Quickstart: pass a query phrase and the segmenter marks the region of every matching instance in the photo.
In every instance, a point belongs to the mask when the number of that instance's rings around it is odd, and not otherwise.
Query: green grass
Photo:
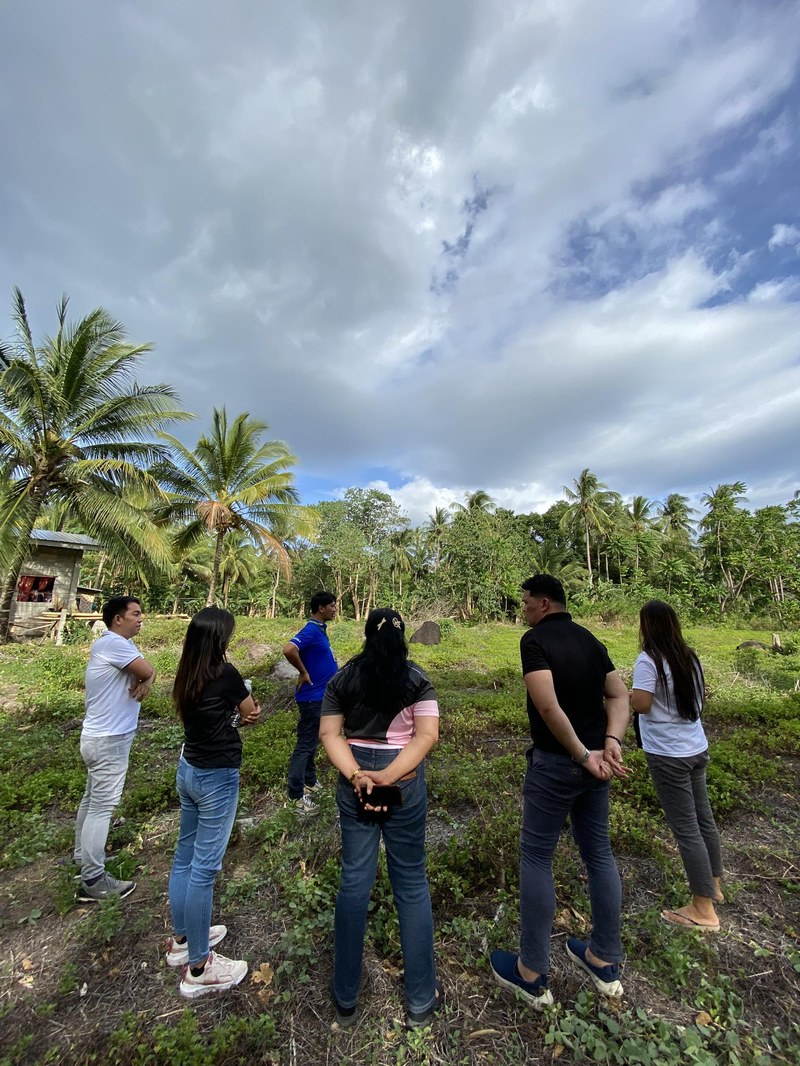
[[[468,1029],[451,1024],[427,1034],[407,1034],[384,1021],[364,1024],[363,1056],[319,1037],[319,1062],[525,1062],[558,1049],[563,1061],[729,1063],[795,1061],[797,1010],[775,1031],[741,1010],[749,988],[745,975],[730,974],[712,941],[670,930],[658,918],[659,906],[684,903],[687,889],[641,753],[629,741],[625,757],[633,773],[615,785],[610,824],[617,854],[632,878],[646,868],[661,886],[660,902],[629,917],[624,928],[629,964],[687,1023],[680,1028],[634,1006],[617,1013],[585,993],[544,1019],[520,1009],[515,1027],[498,1020],[485,962],[486,949],[517,941],[520,799],[529,735],[519,660],[519,626],[449,626],[439,647],[411,646],[411,655],[434,679],[441,706],[441,740],[429,759],[430,812],[438,837],[428,856],[440,963],[448,981],[471,980],[490,1020],[468,1025],[498,1030],[491,1058],[481,1059]],[[288,1058],[288,1032],[308,1017],[296,1014],[298,989],[313,989],[316,968],[329,963],[339,847],[332,790],[322,797],[322,816],[299,833],[290,812],[282,809],[285,775],[296,723],[290,690],[270,679],[271,670],[300,620],[239,619],[230,656],[272,713],[244,732],[241,808],[274,812],[237,836],[216,893],[227,922],[257,914],[265,939],[251,960],[269,957],[276,973],[268,1008],[250,1006],[219,1021],[193,1010],[158,1020],[144,999],[97,1033],[93,1056],[111,1063],[268,1061]],[[0,648],[0,866],[13,872],[66,853],[85,778],[79,752],[82,680],[90,643],[77,639],[63,648],[32,646]],[[771,632],[694,627],[686,635],[703,660],[709,693],[705,719],[712,746],[708,789],[721,821],[758,808],[758,794],[782,778],[782,756],[800,756],[800,655],[736,649],[744,639],[771,643]],[[165,812],[176,812],[175,767],[182,734],[172,712],[170,691],[186,623],[164,620],[147,624],[138,643],[160,672],[156,688],[145,705],[119,813],[126,822],[111,833],[123,877],[148,858],[148,835]],[[80,952],[52,978],[52,997],[37,1004],[37,1033],[20,1038],[1,1063],[23,1061],[35,1051],[38,1061],[59,1061],[59,1047],[45,1043],[46,1024],[74,1026],[58,1014],[82,986],[81,952],[102,958],[127,936],[124,908],[98,907],[73,932]],[[39,897],[17,914],[0,922],[0,930],[19,924],[33,935],[70,917],[71,873],[35,865]],[[368,950],[394,968],[401,966],[399,934],[385,863],[381,859],[368,930]],[[565,840],[554,857],[559,904],[569,916],[588,915],[586,887],[574,846]],[[628,677],[638,650],[636,629],[587,622]],[[329,628],[337,658],[342,663],[361,647],[362,625],[341,619]],[[158,919],[142,904],[135,920],[144,930]],[[165,884],[158,884],[150,906],[162,914]],[[784,896],[796,900],[796,883],[785,876]],[[336,776],[321,758],[323,779],[332,786]],[[707,1026],[691,1024],[700,1009],[712,1019]],[[168,855],[174,840],[161,836],[157,846]],[[323,989],[314,1012],[327,1012]],[[752,972],[768,966],[754,956]]]

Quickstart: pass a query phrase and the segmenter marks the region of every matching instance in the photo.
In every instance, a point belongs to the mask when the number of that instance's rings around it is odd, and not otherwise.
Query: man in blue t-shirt
[[[336,597],[329,592],[321,591],[311,597],[309,622],[282,649],[283,655],[299,672],[295,697],[298,705],[299,715],[296,746],[289,762],[287,784],[290,805],[298,815],[306,817],[318,814],[319,809],[312,796],[320,787],[316,774],[315,755],[319,741],[320,710],[327,683],[338,669],[327,634],[326,624],[335,618],[337,611]]]

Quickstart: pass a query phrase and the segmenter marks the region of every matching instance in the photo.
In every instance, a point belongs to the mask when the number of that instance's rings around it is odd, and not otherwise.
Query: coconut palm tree
[[[399,578],[399,603],[402,610],[403,598],[403,576],[412,574],[414,562],[413,551],[413,534],[410,529],[406,528],[391,533],[388,539],[390,557],[389,568],[392,578],[392,595],[394,600],[395,586],[395,578]]]
[[[7,639],[10,608],[22,565],[29,552],[29,536],[45,505],[61,504],[87,533],[127,554],[131,562],[147,557],[152,564],[168,566],[171,554],[167,537],[137,506],[138,501],[160,496],[159,484],[145,468],[165,457],[165,449],[147,438],[172,422],[192,417],[178,408],[174,388],[165,384],[139,386],[134,377],[139,361],[152,346],[127,344],[123,327],[100,307],[74,324],[67,321],[68,299],[63,297],[58,307],[56,336],[35,344],[21,290],[14,289],[15,341],[0,348],[0,482],[3,486],[0,502],[0,552],[4,571],[0,605],[0,639]]]
[[[254,583],[259,571],[259,556],[253,545],[241,531],[232,531],[224,540],[220,569],[220,576],[222,580],[222,607],[227,609],[231,587],[242,582]]]
[[[456,502],[451,505],[453,510],[472,514],[481,513],[489,514],[495,509],[495,501],[483,490],[476,490],[470,493],[465,493],[465,503]]]
[[[441,559],[442,543],[450,518],[450,511],[446,508],[436,507],[424,527],[425,532],[433,549],[434,570],[438,571]]]
[[[707,512],[700,521],[700,545],[706,566],[712,569],[716,567],[725,584],[726,595],[721,598],[721,607],[724,612],[728,599],[734,598],[736,587],[731,560],[731,555],[737,547],[741,550],[744,531],[741,526],[747,523],[748,517],[743,510],[746,499],[746,484],[741,481],[721,484],[701,497],[701,501],[707,508]]]
[[[169,492],[169,499],[162,511],[162,517],[186,523],[175,541],[179,550],[210,532],[216,542],[206,603],[213,604],[219,579],[225,536],[232,531],[239,531],[261,550],[274,552],[288,573],[290,559],[281,539],[287,526],[302,521],[292,471],[297,459],[282,440],[260,440],[269,425],[243,412],[230,423],[224,407],[213,411],[211,433],[201,437],[194,450],[190,450],[174,437],[165,433],[160,435],[173,451],[173,461],[161,464],[153,471]],[[280,538],[275,532],[280,527]]]
[[[648,500],[645,496],[635,495],[629,507],[625,509],[625,523],[634,543],[634,573],[638,575],[642,550],[648,546],[648,541],[652,541],[653,535],[652,501]]]
[[[617,494],[609,490],[606,484],[599,481],[595,474],[586,467],[573,482],[573,488],[563,487],[569,505],[562,518],[562,525],[566,528],[570,526],[579,526],[585,538],[586,561],[590,589],[593,585],[593,574],[591,552],[591,532],[602,532],[609,527],[610,521],[608,512],[618,498]]]
[[[690,516],[696,512],[689,505],[689,498],[678,493],[670,493],[658,506],[658,524],[661,530],[670,537],[688,540],[691,534],[692,520]]]

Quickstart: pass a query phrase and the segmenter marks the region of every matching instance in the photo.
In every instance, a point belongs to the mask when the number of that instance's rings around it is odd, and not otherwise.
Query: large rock
[[[297,678],[299,677],[299,673],[296,668],[289,663],[285,658],[280,658],[274,667],[270,676],[277,680],[296,682]]]
[[[438,645],[441,641],[441,632],[438,623],[428,620],[423,623],[418,630],[416,630],[410,639],[409,643],[418,643],[427,646]]]
[[[745,641],[737,646],[737,650],[752,648],[756,648],[762,650],[769,650],[769,646],[764,643],[759,641]]]
[[[273,656],[276,650],[275,646],[270,644],[257,642],[249,638],[245,638],[238,642],[237,648],[247,655],[255,664]]]

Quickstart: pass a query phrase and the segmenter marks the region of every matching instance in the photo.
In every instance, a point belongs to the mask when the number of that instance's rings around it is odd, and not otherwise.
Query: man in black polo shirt
[[[519,991],[538,1010],[554,1002],[548,984],[550,938],[556,903],[551,860],[567,817],[588,873],[593,927],[588,942],[569,937],[566,953],[591,977],[600,992],[617,998],[623,994],[618,970],[622,955],[620,935],[621,882],[608,837],[610,779],[627,773],[622,761],[621,743],[629,718],[627,689],[614,668],[606,649],[589,631],[574,623],[566,611],[563,584],[551,575],[536,575],[522,583],[525,618],[531,628],[521,638],[521,653],[533,747],[527,753],[528,766],[524,787],[520,874],[520,952],[492,951],[491,966],[499,985]]]

